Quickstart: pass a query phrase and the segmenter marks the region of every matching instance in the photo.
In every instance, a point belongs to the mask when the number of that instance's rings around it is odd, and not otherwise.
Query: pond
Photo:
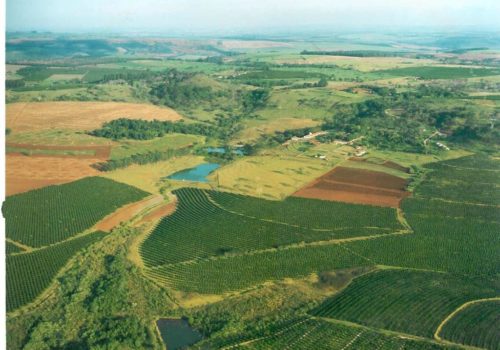
[[[159,319],[157,322],[157,326],[166,349],[170,350],[174,350],[183,349],[187,347],[196,343],[202,339],[201,333],[196,330],[191,328],[187,320],[181,319]]]
[[[209,147],[205,149],[207,153],[211,153],[224,154],[227,152],[227,149],[223,147]],[[245,155],[242,149],[238,148],[232,151],[232,153],[237,155],[241,156]]]
[[[167,179],[178,180],[190,181],[199,182],[208,182],[207,176],[215,170],[219,168],[221,164],[213,163],[203,163],[193,168],[185,169],[166,177]]]

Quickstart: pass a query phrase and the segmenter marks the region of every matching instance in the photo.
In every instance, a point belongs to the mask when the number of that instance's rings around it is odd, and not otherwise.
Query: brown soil
[[[19,103],[7,104],[6,109],[7,126],[14,132],[56,129],[81,130],[90,130],[98,128],[105,122],[120,118],[130,118],[148,120],[178,120],[183,118],[177,112],[169,108],[160,107],[148,104],[142,104],[111,102],[35,102],[31,103]]]
[[[62,155],[42,154],[38,154],[30,155],[30,157],[61,157],[68,158],[66,157],[77,158],[84,158],[101,159],[105,160],[109,159],[111,151],[111,146],[66,146],[44,145],[38,145],[15,143],[7,143],[6,145],[7,147],[20,148],[30,150],[51,150],[74,151],[92,151],[96,152],[92,155],[85,154],[77,155]],[[8,153],[11,155],[22,155],[24,154],[18,153]]]
[[[97,175],[99,172],[90,166],[101,159],[92,158],[58,157],[34,157],[6,154],[6,191],[7,195],[11,195],[55,184],[61,184],[77,180],[84,177]]]
[[[337,167],[320,178],[327,180],[361,185],[375,187],[379,187],[387,189],[403,190],[406,184],[406,180],[389,174],[363,169],[343,167]]]
[[[303,188],[294,193],[294,196],[309,198],[338,201],[360,204],[366,204],[389,207],[399,207],[400,201],[410,194],[404,190],[407,181],[398,177],[383,173],[363,169],[338,167],[315,180]]]
[[[94,228],[101,231],[110,232],[114,228],[118,226],[122,223],[130,220],[137,215],[142,211],[149,207],[159,204],[164,198],[160,195],[155,196],[147,198],[138,202],[132,203],[120,208],[116,211],[110,215],[109,215],[95,225]]]
[[[176,202],[172,202],[162,205],[148,214],[143,217],[139,223],[141,224],[147,222],[153,222],[158,220],[173,213],[176,209]]]

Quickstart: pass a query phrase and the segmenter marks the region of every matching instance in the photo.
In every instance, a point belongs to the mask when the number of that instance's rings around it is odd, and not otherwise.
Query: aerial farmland
[[[385,34],[363,33],[183,36],[167,35],[83,34],[8,31],[6,48],[5,199],[2,209],[5,222],[7,349],[21,349],[388,349],[500,349],[500,157],[498,120],[500,95],[500,42],[497,35],[429,33]]]

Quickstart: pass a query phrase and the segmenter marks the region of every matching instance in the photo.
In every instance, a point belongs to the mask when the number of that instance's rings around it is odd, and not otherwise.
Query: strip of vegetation
[[[127,167],[133,164],[137,164],[142,165],[151,163],[155,163],[160,161],[167,160],[171,158],[186,155],[190,153],[192,147],[186,147],[179,149],[170,149],[166,151],[152,151],[145,153],[135,154],[131,156],[123,158],[117,159],[111,159],[105,162],[100,162],[91,165],[97,170],[105,172]]]

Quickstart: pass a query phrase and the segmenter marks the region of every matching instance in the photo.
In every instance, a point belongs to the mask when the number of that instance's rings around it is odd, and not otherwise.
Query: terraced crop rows
[[[394,212],[392,212],[392,223],[386,209],[381,210],[382,215],[377,217],[374,211],[370,219],[361,220],[352,222],[347,227],[339,226],[332,217],[337,215],[320,215],[316,213],[306,221],[308,214],[313,212],[303,211],[301,220],[305,225],[312,226],[319,221],[321,226],[330,228],[318,230],[305,227],[299,227],[283,222],[270,222],[268,217],[286,220],[286,210],[281,217],[278,210],[268,212],[264,209],[262,213],[266,220],[233,213],[219,207],[211,202],[207,192],[195,189],[182,189],[175,192],[179,199],[178,208],[172,216],[164,218],[141,247],[141,254],[147,266],[150,267],[167,264],[173,264],[196,259],[218,256],[279,247],[302,242],[311,242],[390,233],[392,227],[398,227]],[[250,207],[259,203],[265,208],[268,201],[246,197]],[[346,218],[348,211],[340,211],[345,216],[339,215],[338,223],[348,224]],[[291,203],[301,205],[296,208],[305,208],[307,200],[291,201]],[[289,217],[295,217],[296,209]],[[324,218],[323,222],[314,218]],[[292,219],[292,223],[301,221]],[[331,203],[325,202],[326,207]],[[360,211],[365,210],[362,205]]]
[[[322,229],[329,229],[341,227],[373,227],[373,226],[397,229],[401,228],[399,224],[395,219],[395,210],[390,208],[383,208],[365,205],[359,205],[293,197],[289,197],[282,201],[265,201],[252,197],[227,193],[227,192],[210,191],[209,194],[214,201],[224,208],[233,211],[262,219],[286,223],[292,225],[298,225],[304,227]],[[357,220],[352,220],[354,216]]]
[[[6,220],[6,237],[32,247],[40,247],[56,243],[69,238],[91,227],[105,216],[113,212],[123,205],[140,200],[149,194],[133,187],[100,177],[90,177],[63,185],[51,186],[45,188],[7,197],[3,209]]]
[[[445,324],[440,334],[442,338],[458,343],[479,347],[492,350],[500,350],[500,300],[496,301],[488,301],[482,302],[468,306],[453,317]]]
[[[350,252],[339,245],[335,244],[320,246],[286,249],[215,259],[203,260],[196,262],[172,264],[148,270],[146,274],[178,290],[202,293],[221,293],[243,289],[271,280],[295,277],[303,277],[314,272],[345,268],[355,266],[364,266],[371,265],[370,262]]]
[[[286,323],[280,327],[268,326],[266,335],[255,333],[254,338],[232,339],[219,339],[208,343],[212,348],[223,349],[252,349],[256,350],[273,349],[314,349],[337,350],[357,349],[364,350],[401,350],[405,349],[420,350],[443,349],[448,348],[430,342],[399,338],[398,336],[385,335],[366,328],[348,326],[319,319],[307,318],[300,318],[291,322]]]
[[[105,235],[101,232],[97,232],[89,234],[54,245],[31,252],[7,256],[6,267],[7,265],[7,312],[11,311],[34,300],[41,292],[47,288],[57,273],[68,261],[74,254],[100,239]]]
[[[356,279],[342,292],[327,300],[310,313],[316,316],[345,320],[373,327],[385,329],[432,338],[434,333],[441,321],[457,308],[466,302],[480,298],[496,296],[497,291],[494,285],[486,280],[474,280],[448,274],[431,272],[400,270],[384,270],[371,273]]]

